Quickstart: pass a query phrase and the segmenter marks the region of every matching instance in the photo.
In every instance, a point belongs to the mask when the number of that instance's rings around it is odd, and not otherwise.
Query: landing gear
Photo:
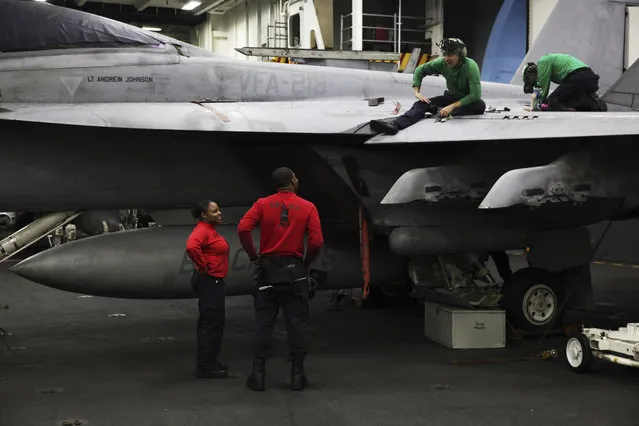
[[[564,299],[563,283],[557,276],[542,268],[536,267],[527,267],[510,274],[510,268],[501,268],[508,277],[503,285],[493,279],[482,258],[469,254],[459,254],[452,256],[439,256],[434,260],[423,259],[419,262],[412,263],[409,267],[409,273],[417,289],[426,300],[471,309],[481,308],[485,309],[500,308],[505,310],[509,322],[515,329],[537,333],[542,333],[550,330],[559,323],[561,306]]]
[[[561,286],[557,279],[549,272],[542,268],[528,267],[517,271],[507,280],[502,289],[503,298],[501,302],[509,320],[513,326],[521,330],[542,332],[556,324],[560,316],[559,311],[562,301]]]

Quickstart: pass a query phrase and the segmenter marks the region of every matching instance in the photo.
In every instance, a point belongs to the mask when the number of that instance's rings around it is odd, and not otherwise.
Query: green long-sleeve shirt
[[[545,101],[549,94],[550,82],[560,84],[565,77],[574,70],[588,67],[584,62],[572,56],[565,54],[546,54],[540,58],[537,64],[538,69],[537,80],[537,85],[542,91],[540,95],[541,99]]]
[[[444,58],[439,58],[421,65],[415,69],[413,81],[413,87],[421,87],[422,80],[426,75],[439,74],[445,77],[448,91],[453,95],[461,98],[460,102],[464,106],[468,105],[480,99],[481,95],[480,70],[477,64],[473,59],[466,57],[462,62],[455,67],[450,67],[445,63]]]

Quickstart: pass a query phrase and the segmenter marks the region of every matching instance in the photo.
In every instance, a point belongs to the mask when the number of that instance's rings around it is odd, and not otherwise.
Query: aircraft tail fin
[[[639,5],[639,0],[627,0],[623,2],[616,2],[604,0],[557,0],[556,5],[521,63],[512,79],[511,84],[522,85],[522,70],[527,62],[537,62],[541,56],[550,53],[563,53],[572,55],[588,64],[600,77],[599,85],[601,93],[605,93],[622,76],[624,61],[624,48],[626,20],[626,5]]]
[[[615,109],[629,109],[639,111],[639,58],[633,64],[609,89],[602,98],[609,106],[615,106]]]

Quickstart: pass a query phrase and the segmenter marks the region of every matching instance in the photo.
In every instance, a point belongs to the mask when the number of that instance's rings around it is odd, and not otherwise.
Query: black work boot
[[[228,373],[227,365],[217,362],[216,362],[212,368],[204,368],[198,367],[196,370],[196,378],[226,378],[230,377]]]
[[[375,132],[389,135],[393,135],[397,134],[400,129],[398,123],[394,120],[387,121],[383,120],[372,120],[369,124],[371,129]]]
[[[291,389],[298,391],[303,389],[307,386],[308,382],[304,372],[303,361],[292,361],[291,366]]]
[[[261,359],[255,359],[253,363],[253,369],[247,380],[246,386],[250,389],[256,391],[264,391],[265,387],[265,360]]]
[[[228,367],[226,364],[222,364],[220,361],[215,361],[212,367],[206,366],[196,366],[195,372],[195,376],[199,379],[219,379],[229,377],[228,371]]]

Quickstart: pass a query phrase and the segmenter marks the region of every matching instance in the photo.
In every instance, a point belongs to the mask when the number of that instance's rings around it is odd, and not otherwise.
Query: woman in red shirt
[[[218,357],[224,332],[225,314],[225,308],[224,279],[228,271],[229,249],[228,243],[216,230],[216,224],[221,223],[222,215],[217,204],[209,200],[202,200],[192,210],[192,216],[199,220],[186,243],[186,250],[188,255],[194,263],[195,268],[191,282],[192,287],[198,299],[199,317],[197,324],[197,353],[196,378],[219,378],[228,377],[227,366],[218,361]]]

